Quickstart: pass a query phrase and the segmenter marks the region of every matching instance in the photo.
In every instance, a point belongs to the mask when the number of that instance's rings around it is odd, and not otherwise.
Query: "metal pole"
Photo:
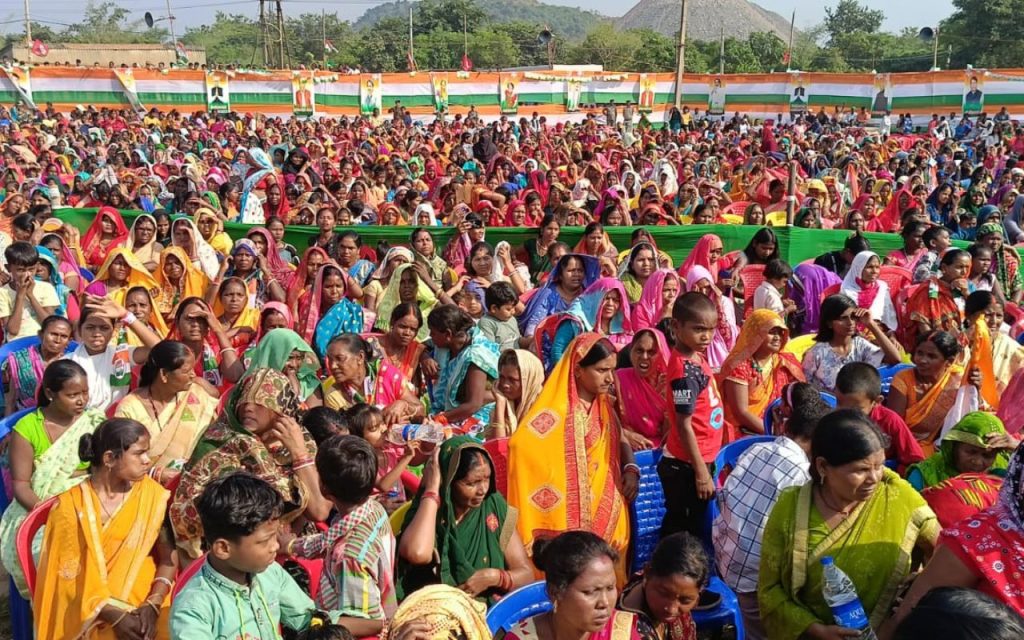
[[[933,62],[932,71],[937,70],[937,61],[939,38],[939,29],[936,25],[934,32],[933,45]]]
[[[259,8],[260,30],[262,36],[263,52],[263,65],[268,68],[270,67],[269,56],[269,45],[268,41],[269,29],[266,21],[265,2],[264,0],[260,0]]]
[[[26,36],[26,41],[29,45],[29,56],[31,56],[31,47],[32,39],[30,15],[30,0],[24,0],[24,16]]]
[[[279,47],[279,68],[287,68],[285,54],[285,44],[284,39],[285,31],[283,13],[280,0],[277,0],[276,5],[277,13],[278,33],[279,39],[278,43]]]
[[[793,44],[795,29],[795,9],[793,10],[791,21],[791,25],[787,53],[788,51],[787,71],[791,70],[793,63]]]
[[[323,55],[323,69],[326,70],[327,68],[327,52],[326,45],[327,41],[326,36],[326,10],[322,8],[322,33]]]
[[[681,0],[680,21],[677,60],[675,80],[674,105],[677,109],[681,107],[682,91],[682,83],[685,60],[686,32],[686,19],[687,9],[686,0]]]
[[[792,145],[790,145],[790,150],[788,154],[790,158],[788,165],[789,170],[787,190],[787,197],[786,214],[787,226],[792,226],[794,221],[796,200],[795,196],[796,188],[796,184],[797,164],[795,160],[792,160]]]
[[[409,68],[410,66],[409,72],[414,71],[415,67],[414,56],[413,33],[413,9],[410,5],[409,12]]]
[[[724,26],[721,31],[720,44],[720,75],[724,75],[725,69],[725,41]]]

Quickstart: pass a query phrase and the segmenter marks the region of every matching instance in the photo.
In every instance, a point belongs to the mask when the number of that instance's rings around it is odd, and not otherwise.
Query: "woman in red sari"
[[[301,297],[312,289],[317,275],[323,265],[333,261],[325,249],[317,245],[306,250],[302,257],[298,266],[289,280],[282,283],[287,285],[287,297],[286,302],[294,317],[297,317],[298,309],[298,302]]]
[[[82,239],[82,248],[87,267],[94,271],[98,270],[102,266],[107,255],[110,250],[122,244],[128,239],[129,231],[119,212],[112,207],[101,207]]]
[[[617,407],[623,426],[622,435],[634,451],[659,448],[669,429],[674,428],[675,411],[672,403],[669,372],[671,359],[671,351],[663,334],[658,329],[648,328],[637,333],[632,342],[629,356],[632,367],[616,370]]]
[[[959,249],[950,249],[943,256],[940,262],[940,277],[931,279],[917,287],[908,299],[905,320],[900,323],[903,333],[903,345],[909,350],[913,349],[918,336],[935,331],[945,331],[956,337],[961,336],[964,317],[964,305],[969,294],[967,278],[970,272],[972,261],[969,253]]]

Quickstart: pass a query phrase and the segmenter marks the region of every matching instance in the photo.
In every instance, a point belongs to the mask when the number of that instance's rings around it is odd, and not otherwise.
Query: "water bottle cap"
[[[821,559],[821,564],[825,566],[829,566],[833,565],[834,562],[832,557],[830,556],[826,556]]]

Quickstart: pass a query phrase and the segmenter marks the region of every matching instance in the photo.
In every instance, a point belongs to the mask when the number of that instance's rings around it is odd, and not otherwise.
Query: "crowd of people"
[[[716,604],[708,583],[715,574],[737,595],[746,638],[854,638],[862,632],[838,626],[822,592],[824,556],[847,574],[881,639],[1024,637],[1024,407],[1022,278],[1016,244],[1024,240],[1024,129],[1000,128],[987,137],[933,127],[916,134],[889,133],[812,114],[784,123],[745,117],[676,121],[661,129],[612,116],[552,127],[541,118],[484,122],[474,113],[420,123],[398,104],[385,119],[283,119],[237,114],[0,108],[3,169],[0,208],[0,317],[8,356],[2,364],[9,505],[0,522],[0,560],[32,607],[38,638],[279,638],[459,639],[490,639],[484,611],[510,592],[543,578],[552,610],[520,622],[507,635],[523,640],[694,640],[694,608]],[[635,539],[629,513],[641,490],[636,453],[655,450],[665,512],[657,546],[639,574],[629,570]],[[775,230],[786,224],[789,206],[795,226],[845,230],[844,242],[799,265],[784,261]],[[26,573],[16,554],[18,531],[35,509],[50,509],[33,543],[39,571]],[[658,246],[659,226],[693,224],[705,232],[693,248]],[[521,246],[487,240],[494,227],[530,227],[536,233]],[[727,248],[717,233],[725,224],[751,227],[747,245]],[[901,234],[901,249],[881,254],[871,249],[872,231]],[[379,225],[407,228],[400,242],[363,242]],[[724,449],[753,443],[725,468],[714,463]],[[89,227],[77,229],[71,208],[89,211]]]

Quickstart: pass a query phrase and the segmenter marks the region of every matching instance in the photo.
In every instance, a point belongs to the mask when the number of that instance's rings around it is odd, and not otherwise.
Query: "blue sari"
[[[330,309],[318,322],[314,334],[314,347],[318,355],[322,360],[326,355],[326,349],[329,343],[334,337],[346,333],[360,334],[363,330],[363,310],[360,305],[344,297]]]
[[[430,391],[431,410],[435,412],[452,410],[462,403],[456,397],[464,382],[470,366],[474,365],[485,373],[492,380],[496,379],[498,374],[497,367],[500,351],[498,345],[480,334],[475,328],[470,331],[470,342],[453,359],[449,349],[435,348],[435,357],[439,366],[439,374]],[[494,406],[494,402],[483,405],[473,416],[484,424],[489,422]]]
[[[572,256],[582,259],[585,273],[583,285],[585,289],[600,278],[600,264],[597,258],[580,254],[566,254],[553,268],[546,282],[531,296],[519,321],[520,329],[523,336],[533,336],[538,326],[546,317],[568,311],[573,301],[566,302],[558,292],[557,287],[561,274],[561,268],[565,258]]]

